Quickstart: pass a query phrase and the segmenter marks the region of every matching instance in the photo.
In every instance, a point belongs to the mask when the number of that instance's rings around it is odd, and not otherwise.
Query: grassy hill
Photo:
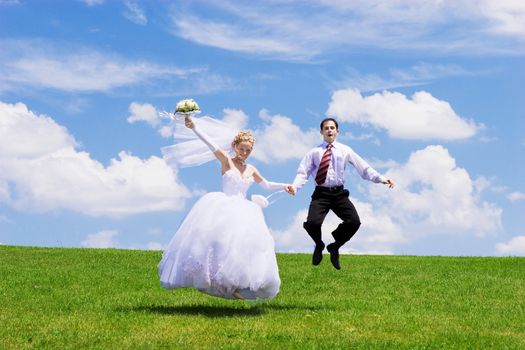
[[[280,294],[270,302],[251,303],[214,298],[189,289],[168,291],[161,288],[156,273],[156,266],[161,256],[161,252],[102,249],[73,249],[0,246],[0,349],[81,349],[85,348],[116,349],[128,348],[153,349],[223,348],[228,349],[267,348],[328,349],[413,348],[436,349],[525,349],[525,258],[489,258],[390,256],[342,256],[342,271],[337,271],[330,266],[328,255],[318,267],[310,266],[310,256],[302,254],[278,254],[282,285]]]

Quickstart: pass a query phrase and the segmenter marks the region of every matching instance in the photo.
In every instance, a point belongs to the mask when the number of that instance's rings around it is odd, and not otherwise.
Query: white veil
[[[174,140],[179,141],[172,145],[161,148],[162,155],[168,165],[176,168],[197,166],[215,159],[215,156],[205,143],[198,138],[193,131],[189,129],[182,123],[175,122]],[[192,117],[193,122],[202,130],[222,149],[226,151],[230,151],[232,142],[238,131],[236,127],[219,120],[207,116],[198,118]]]

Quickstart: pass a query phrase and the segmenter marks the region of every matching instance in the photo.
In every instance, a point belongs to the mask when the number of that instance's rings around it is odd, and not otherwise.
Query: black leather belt
[[[316,186],[316,190],[324,191],[335,192],[342,191],[344,188],[344,186],[342,185],[338,186],[329,187],[321,186]]]

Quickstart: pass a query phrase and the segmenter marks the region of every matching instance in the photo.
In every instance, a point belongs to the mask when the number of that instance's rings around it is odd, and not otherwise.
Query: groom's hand
[[[393,188],[395,185],[395,183],[390,179],[388,179],[384,181],[381,183],[385,184],[389,186],[389,188]]]
[[[291,195],[295,195],[296,194],[296,190],[294,186],[292,185],[287,185],[285,189],[287,193]]]

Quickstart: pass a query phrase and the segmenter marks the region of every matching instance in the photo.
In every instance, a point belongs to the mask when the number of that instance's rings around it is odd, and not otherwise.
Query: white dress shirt
[[[320,186],[327,187],[339,186],[344,185],[344,173],[347,164],[352,164],[363,179],[378,183],[387,180],[375,170],[364,160],[348,146],[337,142],[333,142],[332,155],[330,164],[328,169],[326,181]],[[326,149],[328,142],[323,143],[312,149],[307,153],[300,163],[293,185],[296,189],[300,189],[307,181],[310,176],[315,179],[321,159]]]

